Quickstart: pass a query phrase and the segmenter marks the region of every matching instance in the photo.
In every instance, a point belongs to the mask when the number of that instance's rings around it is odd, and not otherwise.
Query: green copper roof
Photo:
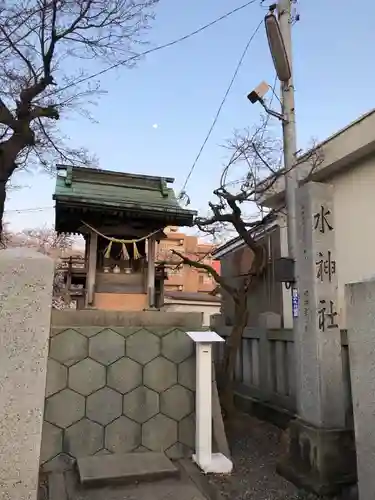
[[[158,218],[164,215],[175,215],[177,219],[184,219],[184,225],[192,225],[193,219],[196,212],[184,209],[179,205],[174,192],[168,185],[175,179],[125,173],[78,167],[58,166],[55,193],[53,197],[56,201],[56,215],[60,206],[76,206],[108,210],[120,210],[143,212],[154,218]]]

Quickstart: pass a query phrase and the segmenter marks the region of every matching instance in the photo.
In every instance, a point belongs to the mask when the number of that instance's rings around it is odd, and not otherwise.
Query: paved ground
[[[50,489],[48,500],[317,500],[317,496],[302,492],[278,475],[275,470],[277,461],[281,451],[281,431],[270,424],[245,415],[239,415],[228,431],[228,435],[232,450],[232,456],[235,466],[234,473],[230,476],[212,476],[208,478],[199,474],[191,461],[186,461],[181,481],[171,480],[149,484],[141,484],[137,486],[103,488],[92,490],[82,490],[78,484],[76,476],[72,471],[65,472],[65,496],[58,493],[52,494]],[[347,495],[335,500],[353,500],[355,496]],[[38,500],[46,500],[45,489],[41,488],[41,494]]]
[[[298,491],[298,489],[278,475],[275,470],[277,460],[281,452],[281,431],[270,424],[245,415],[238,415],[234,422],[227,430],[232,452],[232,457],[235,467],[234,473],[228,477],[211,476],[210,480],[220,491],[224,499],[247,500],[306,500],[315,499],[315,496],[309,496]]]
[[[202,482],[202,478],[190,461],[186,461],[185,468],[180,462],[181,474],[180,478],[126,486],[115,486],[99,488],[84,488],[79,484],[77,472],[72,470],[61,472],[52,473],[49,477],[49,483],[48,500],[214,500],[210,494],[212,490],[216,498],[215,491],[209,488],[207,481]],[[45,500],[44,495],[40,495],[39,500]]]
[[[189,481],[170,480],[160,481],[148,484],[144,483],[134,486],[122,486],[82,490],[69,473],[66,478],[67,480],[67,486],[68,500],[168,500],[207,500],[205,496],[196,488],[194,484]],[[49,499],[52,500],[62,500],[60,499]]]
[[[219,491],[223,500],[229,499],[234,500],[319,500],[316,495],[299,490],[292,484],[281,477],[276,473],[276,465],[282,451],[281,430],[270,424],[244,414],[238,414],[232,425],[227,428],[228,439],[231,445],[232,457],[235,466],[234,473],[230,476],[225,477],[211,476],[209,480],[214,487]],[[340,496],[333,498],[320,498],[320,500],[358,500],[356,488],[352,487],[345,490]]]

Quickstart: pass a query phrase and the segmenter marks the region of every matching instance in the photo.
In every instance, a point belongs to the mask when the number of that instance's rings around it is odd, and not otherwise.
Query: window
[[[204,277],[204,283],[209,284],[211,284],[212,280],[212,279],[211,275],[205,274]]]
[[[211,276],[206,273],[200,273],[199,276],[199,285],[211,284],[212,280]]]
[[[179,275],[181,270],[180,268],[172,267],[168,268],[168,271],[167,271],[170,276],[177,275]]]

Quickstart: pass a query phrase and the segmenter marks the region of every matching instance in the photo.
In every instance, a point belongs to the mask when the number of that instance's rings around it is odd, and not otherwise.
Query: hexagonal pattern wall
[[[195,424],[194,406],[195,372],[195,357],[193,344],[183,330],[167,328],[101,328],[81,327],[52,329],[47,377],[46,401],[41,455],[43,464],[53,460],[62,452],[74,458],[105,453],[119,453],[135,451],[165,451],[172,459],[191,455],[194,444]]]

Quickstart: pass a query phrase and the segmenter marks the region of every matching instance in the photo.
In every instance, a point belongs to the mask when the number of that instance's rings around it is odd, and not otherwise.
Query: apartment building
[[[220,263],[213,260],[211,253],[213,249],[213,245],[201,243],[196,236],[192,236],[179,232],[178,227],[169,227],[164,230],[168,238],[163,240],[158,244],[156,258],[157,262],[169,262],[168,269],[168,278],[165,282],[165,293],[169,292],[206,293],[212,292],[216,286],[215,281],[206,272],[197,270],[187,265],[176,266],[180,259],[176,256],[174,257],[170,250],[174,249],[190,258],[199,260],[213,267],[218,271],[220,270]]]

